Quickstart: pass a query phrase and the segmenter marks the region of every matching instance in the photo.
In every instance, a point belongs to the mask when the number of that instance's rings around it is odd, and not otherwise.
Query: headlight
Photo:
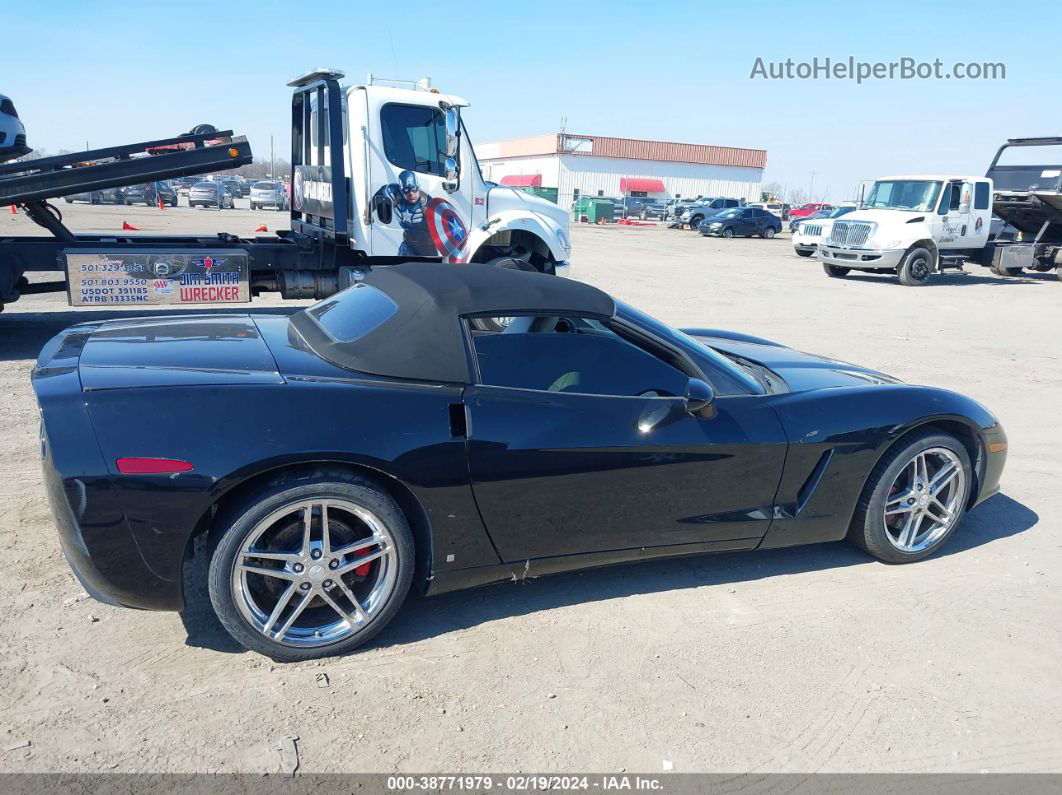
[[[713,222],[710,224],[710,228],[718,228],[722,226],[723,226],[722,222]]]

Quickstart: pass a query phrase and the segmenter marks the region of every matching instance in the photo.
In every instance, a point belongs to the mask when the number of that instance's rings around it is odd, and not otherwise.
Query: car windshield
[[[938,181],[914,180],[887,180],[875,182],[865,202],[865,207],[875,209],[893,209],[922,212],[931,211],[935,206],[943,184]]]
[[[663,323],[622,301],[616,300],[616,317],[630,321],[651,331],[660,338],[670,342],[687,351],[691,349],[702,359],[699,363],[720,394],[738,394],[747,393],[762,394],[764,390],[760,383],[750,374],[727,357],[685,333]],[[723,378],[729,383],[719,383]]]

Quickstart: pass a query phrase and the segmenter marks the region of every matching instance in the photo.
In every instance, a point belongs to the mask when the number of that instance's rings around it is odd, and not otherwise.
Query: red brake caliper
[[[372,562],[370,561],[354,569],[354,574],[363,577],[368,575],[372,564]]]

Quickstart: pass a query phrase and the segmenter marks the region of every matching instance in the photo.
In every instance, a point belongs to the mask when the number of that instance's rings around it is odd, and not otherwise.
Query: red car
[[[807,203],[794,208],[790,212],[790,218],[804,218],[821,211],[832,211],[833,205],[826,203]]]

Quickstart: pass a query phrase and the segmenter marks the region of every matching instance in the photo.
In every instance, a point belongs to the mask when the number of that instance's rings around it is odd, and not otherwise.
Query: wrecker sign
[[[76,249],[64,251],[70,306],[138,304],[148,305],[169,304],[190,305],[249,302],[250,298],[248,279],[248,256],[243,250],[195,251],[122,250],[114,251]]]

